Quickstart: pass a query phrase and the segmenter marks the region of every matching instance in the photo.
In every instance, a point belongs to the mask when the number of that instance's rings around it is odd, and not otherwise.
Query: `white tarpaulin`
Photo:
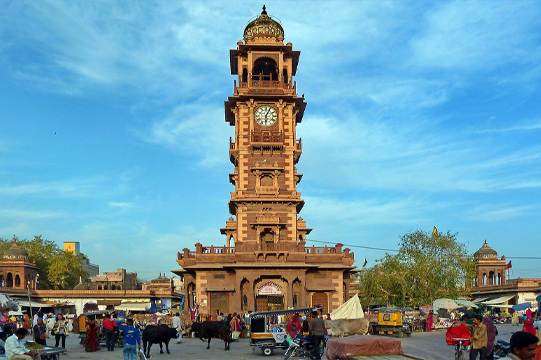
[[[145,311],[149,309],[151,305],[150,303],[122,303],[121,305],[115,306],[115,310],[124,311]]]
[[[356,294],[342,305],[330,314],[332,320],[343,319],[355,319],[364,318],[364,314],[359,298],[357,294]]]

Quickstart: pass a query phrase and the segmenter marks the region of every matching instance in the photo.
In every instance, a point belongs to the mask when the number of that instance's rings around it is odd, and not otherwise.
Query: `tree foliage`
[[[392,255],[387,253],[382,259],[377,260],[378,264],[371,268],[361,270],[359,274],[360,291],[362,295],[362,301],[365,306],[375,303],[414,307],[431,303],[438,298],[456,298],[467,294],[469,289],[466,285],[471,283],[475,268],[472,257],[467,253],[465,246],[457,241],[456,234],[452,234],[448,231],[444,234],[435,232],[431,234],[419,230],[407,234],[401,237],[398,253]]]
[[[55,242],[44,239],[40,236],[36,236],[31,240],[19,240],[16,236],[12,240],[0,239],[0,257],[3,256],[4,252],[11,247],[14,240],[17,240],[18,245],[28,253],[28,257],[30,261],[35,261],[39,274],[38,289],[73,289],[79,282],[80,277],[86,278],[88,275],[84,269],[81,262],[82,258],[72,253],[63,251]]]

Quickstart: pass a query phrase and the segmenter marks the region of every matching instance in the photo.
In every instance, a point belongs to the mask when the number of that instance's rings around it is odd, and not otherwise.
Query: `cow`
[[[359,334],[360,335],[364,335],[368,333],[369,323],[368,319],[360,318],[358,319],[347,319],[329,320],[325,320],[325,327],[329,330],[331,330],[333,335],[336,335],[341,337],[343,336]]]
[[[192,331],[195,332],[196,336],[204,342],[204,339],[208,339],[207,349],[211,349],[210,348],[211,337],[219,338],[223,340],[225,344],[224,350],[230,350],[230,343],[232,340],[232,334],[230,325],[226,322],[222,321],[205,321],[203,322],[194,322],[192,325]]]
[[[160,353],[163,354],[162,343],[165,343],[166,347],[167,354],[170,354],[168,347],[169,342],[171,338],[177,338],[177,329],[171,328],[165,324],[159,325],[150,325],[146,326],[142,333],[143,349],[145,355],[148,359],[150,356],[150,349],[152,344],[160,344]],[[147,347],[147,342],[148,344],[148,350]]]

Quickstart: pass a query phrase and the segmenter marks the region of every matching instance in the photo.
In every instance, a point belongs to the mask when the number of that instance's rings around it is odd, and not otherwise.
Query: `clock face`
[[[255,119],[258,124],[262,126],[270,126],[276,123],[277,119],[277,115],[276,111],[273,107],[266,105],[262,106],[261,106],[256,110],[255,115]]]

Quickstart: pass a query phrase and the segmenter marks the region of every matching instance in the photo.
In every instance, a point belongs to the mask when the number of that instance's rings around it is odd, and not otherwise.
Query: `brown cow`
[[[340,336],[357,335],[364,335],[368,333],[369,323],[368,319],[360,318],[358,319],[347,319],[329,320],[325,320],[325,325],[328,330],[329,335],[332,331],[332,335]]]

